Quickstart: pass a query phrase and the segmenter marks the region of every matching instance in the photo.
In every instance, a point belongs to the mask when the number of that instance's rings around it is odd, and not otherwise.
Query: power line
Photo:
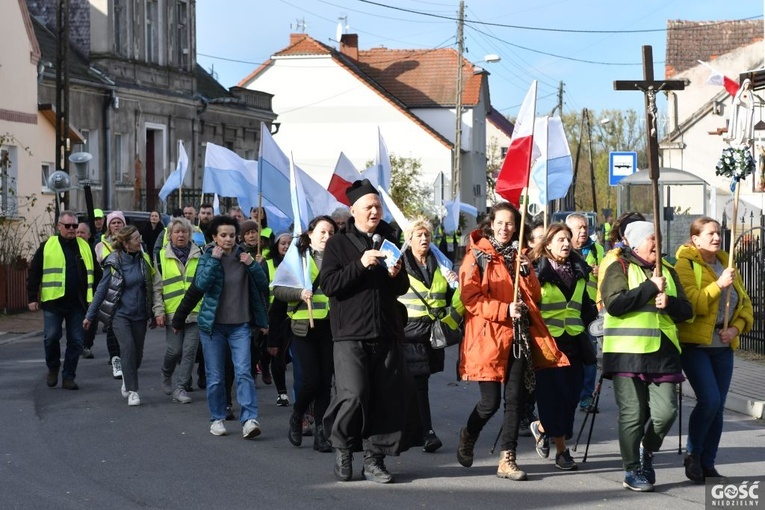
[[[490,26],[523,30],[562,33],[603,34],[628,34],[668,32],[668,28],[648,29],[618,30],[599,30],[567,29],[516,25],[488,22],[465,20],[465,24]],[[402,12],[452,21],[458,21],[453,17],[387,5],[370,0],[356,0],[359,2]],[[731,21],[746,21],[763,18],[762,14]],[[691,30],[699,28],[698,26],[674,27],[670,30]],[[712,26],[725,24],[732,20],[710,23],[704,25],[705,29]]]

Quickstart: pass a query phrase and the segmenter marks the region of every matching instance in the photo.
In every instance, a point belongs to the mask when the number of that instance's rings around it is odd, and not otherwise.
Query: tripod
[[[585,412],[585,416],[580,428],[575,444],[572,449],[575,453],[581,437],[590,415],[592,415],[592,419],[590,423],[585,451],[582,461],[582,463],[586,462],[589,448],[594,427],[595,415],[599,412],[598,407],[603,380],[603,374],[601,373],[594,390],[591,401]]]

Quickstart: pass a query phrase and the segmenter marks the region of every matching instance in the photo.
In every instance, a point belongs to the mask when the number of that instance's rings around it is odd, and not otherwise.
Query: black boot
[[[327,440],[324,434],[323,426],[318,424],[315,426],[314,437],[314,442],[313,449],[320,452],[325,453],[329,453],[333,451],[331,444]]]
[[[352,463],[353,457],[350,449],[338,448],[336,451],[336,463],[334,468],[334,472],[337,479],[341,481],[350,481],[353,475]]]
[[[699,456],[694,454],[688,454],[684,460],[685,473],[687,478],[695,483],[699,484],[703,484],[705,480],[701,466]]]
[[[291,444],[295,446],[300,446],[302,443],[302,417],[294,412],[293,413],[290,418],[289,424],[288,439]]]

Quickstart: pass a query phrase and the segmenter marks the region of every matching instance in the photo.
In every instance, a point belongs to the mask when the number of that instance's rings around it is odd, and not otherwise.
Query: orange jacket
[[[512,319],[508,316],[510,304],[514,298],[513,284],[514,276],[507,269],[502,258],[477,229],[470,234],[468,248],[459,271],[461,299],[466,309],[464,339],[460,346],[459,377],[463,380],[488,381],[504,381],[514,336]],[[520,298],[529,308],[530,332],[532,339],[532,356],[536,369],[569,365],[568,358],[558,350],[554,340],[544,323],[538,308],[541,297],[541,288],[533,269],[528,276],[520,278]],[[485,271],[481,271],[473,251],[474,248],[485,253],[487,261]]]

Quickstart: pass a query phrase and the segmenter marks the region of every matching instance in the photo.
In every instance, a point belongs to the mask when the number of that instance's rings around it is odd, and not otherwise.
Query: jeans
[[[226,354],[226,345],[230,347],[236,382],[237,398],[241,408],[239,420],[243,423],[250,419],[257,419],[258,415],[257,393],[251,371],[250,340],[250,328],[248,324],[221,324],[215,323],[211,333],[200,331],[200,338],[204,354],[205,367],[207,384],[206,389],[208,406],[211,416],[211,421],[225,419],[226,413],[226,404],[224,367]]]
[[[138,382],[137,371],[141,364],[142,360],[147,327],[147,319],[136,320],[132,320],[119,316],[114,316],[111,327],[120,345],[122,370],[123,374],[123,381],[127,391],[138,391]]]
[[[641,442],[647,450],[654,452],[659,450],[664,439],[674,422],[677,414],[676,383],[647,384],[636,377],[614,376],[612,380],[614,394],[618,409],[618,426],[620,450],[625,471],[634,471],[640,467],[639,449]]]
[[[722,432],[725,403],[732,376],[734,361],[733,351],[730,347],[708,348],[690,346],[686,344],[683,348],[681,359],[684,371],[696,395],[697,404],[689,416],[686,451],[695,455],[699,455],[702,467],[711,468],[715,466],[715,461]]]
[[[171,378],[175,370],[176,365],[180,364],[176,381],[174,387],[180,389],[184,389],[191,386],[192,382],[191,378],[199,343],[199,331],[197,323],[188,323],[183,330],[177,333],[170,327],[166,327],[166,337],[167,349],[165,354],[161,371],[163,376]]]
[[[82,324],[85,316],[84,310],[77,308],[65,313],[44,310],[44,340],[45,360],[49,371],[58,373],[61,366],[61,354],[60,341],[63,335],[62,324],[66,320],[66,331],[67,341],[63,366],[62,379],[74,379],[80,355],[83,351],[84,333]]]

